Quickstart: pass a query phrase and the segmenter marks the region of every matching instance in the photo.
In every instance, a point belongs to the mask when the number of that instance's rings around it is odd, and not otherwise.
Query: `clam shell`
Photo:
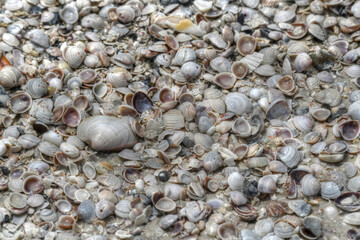
[[[7,101],[7,104],[11,110],[15,113],[23,113],[27,111],[31,108],[32,104],[32,99],[30,95],[26,93],[20,93],[15,95]]]
[[[72,68],[78,68],[83,62],[86,56],[84,49],[74,46],[70,46],[66,48],[63,53],[64,58],[67,62]]]
[[[227,112],[228,111],[232,112],[238,115],[242,115],[251,111],[252,107],[252,105],[250,99],[243,94],[239,93],[228,93],[230,94],[226,95],[225,102],[227,108]]]
[[[27,200],[27,204],[31,207],[38,207],[42,205],[45,201],[44,197],[42,195],[38,194],[34,194],[34,195],[29,196]]]
[[[114,117],[106,116],[95,116],[84,119],[78,126],[77,129],[77,135],[82,141],[86,142],[91,145],[94,150],[103,151],[118,151],[128,147],[132,147],[136,142],[136,138],[131,128],[123,119]]]
[[[174,130],[178,130],[184,127],[185,127],[185,120],[182,114],[179,110],[174,109],[167,111],[163,116],[163,117],[165,125],[165,129]]]
[[[33,43],[43,48],[48,48],[50,45],[49,37],[48,36],[43,30],[38,29],[34,29],[26,33],[25,37],[27,38]]]
[[[22,76],[20,71],[16,68],[12,66],[5,66],[1,69],[0,74],[0,85],[5,88],[13,88],[19,86],[19,81],[21,77]]]
[[[239,53],[243,56],[250,55],[254,52],[257,45],[256,39],[253,37],[246,35],[242,35],[237,41],[236,46]]]
[[[301,185],[302,193],[306,196],[313,196],[318,194],[321,188],[321,186],[319,182],[313,175],[309,174],[306,174],[301,180]]]

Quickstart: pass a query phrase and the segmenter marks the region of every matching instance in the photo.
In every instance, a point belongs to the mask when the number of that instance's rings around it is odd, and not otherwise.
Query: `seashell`
[[[187,192],[186,188],[181,185],[177,184],[167,183],[164,188],[164,194],[165,196],[170,198],[175,201],[180,199],[184,199],[187,195],[186,194]]]
[[[287,172],[287,167],[282,162],[278,161],[271,161],[269,164],[269,168],[271,172],[278,173],[283,173]]]
[[[181,72],[186,79],[190,80],[196,78],[201,72],[201,68],[197,63],[193,62],[185,62],[181,67]]]
[[[10,205],[15,208],[21,209],[26,207],[27,205],[27,201],[26,203],[27,198],[26,195],[18,193],[11,193],[8,199]]]
[[[226,96],[225,101],[225,103],[228,111],[232,112],[238,115],[242,115],[251,111],[252,109],[252,105],[250,100],[244,94],[238,93],[230,93]]]
[[[85,189],[80,189],[76,191],[74,195],[75,196],[75,200],[78,202],[81,202],[85,200],[88,200],[90,196],[90,193]]]
[[[46,209],[42,209],[40,215],[41,220],[45,221],[46,222],[54,222],[58,220],[58,216],[57,216],[56,212],[51,209],[48,209],[44,208]]]
[[[231,203],[232,203],[237,206],[241,205],[246,204],[248,200],[247,199],[245,195],[241,192],[237,191],[231,191],[230,194],[230,199]]]
[[[201,201],[191,201],[186,203],[185,212],[186,216],[190,222],[194,222],[194,223],[198,222],[203,219],[204,219],[210,214],[211,210],[210,206],[204,202],[200,200]]]
[[[236,134],[237,135],[243,138],[249,137],[251,134],[251,126],[249,122],[243,118],[241,117],[239,117],[233,122],[232,129]]]
[[[29,206],[34,208],[37,207],[41,206],[44,202],[45,200],[43,196],[39,194],[35,194],[30,196],[29,196],[26,202]]]
[[[351,225],[360,225],[360,213],[351,213],[344,216],[344,222]]]
[[[194,5],[200,12],[204,13],[209,11],[212,7],[212,2],[210,2],[203,0],[196,0],[195,2],[194,0]]]
[[[215,171],[222,166],[222,159],[218,153],[216,152],[210,151],[212,152],[207,153],[204,158],[203,163],[203,167],[205,171],[209,173]]]
[[[192,62],[196,61],[196,55],[194,50],[190,48],[180,48],[176,53],[176,54],[171,63],[173,65],[179,65],[181,66],[187,62]]]
[[[60,8],[59,15],[60,19],[67,24],[73,24],[77,22],[79,16],[77,8],[72,5],[68,4],[61,9]]]
[[[356,192],[346,192],[344,193],[343,193],[338,197],[334,200],[336,206],[339,208],[348,212],[354,212],[359,210],[360,209],[359,200],[360,194]]]
[[[325,41],[327,37],[327,36],[326,32],[323,27],[318,24],[314,23],[310,23],[312,24],[309,24],[308,29],[309,33],[315,37],[317,39],[321,41]]]
[[[314,123],[311,117],[305,116],[295,116],[293,119],[293,123],[296,128],[297,129],[302,132],[306,132],[304,133],[311,131],[312,127],[313,127]]]
[[[92,69],[85,69],[80,72],[79,72],[78,76],[82,82],[82,83],[86,84],[91,83],[96,79],[97,75],[96,71]],[[93,92],[95,95],[94,89]]]
[[[240,191],[242,188],[244,184],[245,179],[244,178],[241,174],[237,172],[233,172],[228,178],[228,183],[231,190],[236,191]]]
[[[183,116],[179,110],[174,109],[167,111],[163,116],[163,117],[165,125],[165,129],[174,130],[178,130],[184,127],[185,125],[185,121]]]
[[[266,211],[268,216],[271,217],[279,217],[284,215],[285,214],[291,214],[294,212],[287,206],[289,205],[285,202],[277,201],[269,201],[265,206]]]
[[[77,212],[78,216],[80,220],[83,220],[89,223],[91,222],[91,220],[96,218],[96,214],[95,205],[92,201],[88,200],[83,200],[78,207]]]
[[[31,107],[32,105],[32,99],[30,95],[26,93],[20,93],[13,96],[13,97],[8,100],[7,104],[10,109],[15,113],[17,113],[15,114],[27,112]]]
[[[294,235],[294,231],[295,227],[286,221],[282,219],[278,219],[274,224],[274,232],[277,237],[284,238],[289,238],[293,236]]]
[[[76,108],[74,107],[70,107],[66,109],[62,117],[62,122],[68,126],[71,127],[75,127],[79,125],[81,121],[81,114],[79,110]]]
[[[66,214],[68,213],[72,210],[72,206],[70,202],[66,200],[62,199],[57,201],[56,202],[55,204],[57,208],[62,214]]]
[[[348,115],[352,118],[350,119],[356,120],[360,120],[360,110],[359,112],[360,105],[360,101],[356,101],[354,102],[349,106],[348,111]]]
[[[152,106],[152,102],[150,98],[143,92],[141,91],[137,91],[134,95],[132,100],[132,104],[137,111],[137,112],[142,113],[150,110]]]
[[[179,48],[179,43],[177,39],[174,35],[168,34],[170,35],[166,35],[164,39],[168,47],[174,50],[178,50]],[[189,61],[193,61],[196,59],[193,59]],[[179,50],[177,53],[178,54]]]
[[[46,150],[45,148],[53,148],[53,146],[48,144],[49,143],[55,144],[56,146],[60,146],[60,145],[63,141],[63,139],[61,135],[53,131],[48,131],[44,133],[42,137],[43,142],[46,142],[40,144],[45,145],[41,147],[46,151],[41,150],[39,150],[44,152],[42,153],[47,153]],[[51,151],[56,151],[60,150],[57,148],[55,148]],[[48,154],[52,154],[50,153],[48,153]]]
[[[297,216],[302,217],[308,216],[311,212],[311,205],[307,203],[303,200],[293,200],[288,203],[289,208],[290,208]]]
[[[259,179],[258,186],[258,191],[261,193],[274,193],[276,190],[277,189],[276,182],[270,174]]]
[[[302,193],[306,196],[313,196],[318,194],[320,190],[321,186],[319,182],[313,175],[309,174],[306,174],[301,180],[301,185]]]
[[[117,118],[108,116],[95,116],[84,119],[78,126],[77,129],[77,135],[81,140],[90,144],[93,149],[99,151],[119,151],[123,149],[128,147],[132,147],[136,142],[136,138],[129,125],[122,119]]]
[[[209,41],[217,48],[221,49],[225,49],[228,45],[219,33],[215,31],[212,32],[207,34],[203,36],[203,39]]]
[[[76,46],[68,46],[63,52],[63,56],[66,61],[72,68],[76,68],[80,67],[84,60],[86,56],[85,50],[81,48]]]
[[[5,88],[9,88],[10,89],[19,86],[20,82],[19,83],[21,76],[22,76],[20,71],[16,68],[12,66],[6,66],[2,68],[0,72],[0,85]]]
[[[255,38],[247,35],[242,35],[237,41],[236,46],[239,53],[243,56],[250,55],[254,52],[257,45],[257,42]]]
[[[23,8],[24,4],[23,2],[19,1],[12,0],[8,0],[4,2],[4,6],[6,10],[13,12],[19,11]]]
[[[210,61],[210,64],[211,68],[220,73],[222,73],[226,72],[226,73],[230,72],[231,68],[231,62],[227,59],[223,57],[216,57]]]
[[[294,64],[294,66],[296,71],[299,72],[303,72],[307,70],[311,67],[312,63],[312,59],[310,57],[307,53],[299,53],[295,59]]]
[[[357,192],[360,188],[360,177],[355,177],[351,178],[348,182],[347,187],[350,191]]]
[[[73,224],[74,225],[76,221],[75,221],[74,217],[67,215],[62,215],[64,216],[60,216],[57,223],[59,228],[62,229],[69,229],[73,228]]]
[[[311,115],[317,120],[320,121],[325,121],[330,117],[331,113],[331,111],[327,109],[322,108],[318,108],[314,110],[310,110]]]
[[[257,212],[255,208],[249,204],[247,204],[236,206],[233,204],[232,204],[235,211],[243,221],[253,221],[257,216]]]
[[[266,219],[262,219],[256,222],[254,229],[254,232],[258,234],[258,235],[263,237],[269,233],[273,232],[274,224],[273,220],[270,218],[264,218]]]
[[[76,89],[81,87],[82,83],[81,79],[78,77],[73,77],[69,79],[67,83],[67,87],[71,90]]]
[[[77,158],[80,154],[79,148],[78,150],[75,146],[74,146],[66,142],[62,142],[60,146],[60,150],[66,155],[71,158]]]
[[[228,89],[232,88],[236,81],[236,76],[234,74],[226,72],[224,72],[216,75],[214,79],[215,84],[216,84],[220,87],[224,89]]]
[[[2,41],[10,46],[17,47],[20,43],[20,42],[13,34],[9,33],[4,33],[2,36]]]
[[[336,183],[332,182],[326,182],[321,185],[321,194],[322,198],[327,199],[334,199],[341,195],[340,190]]]
[[[307,25],[303,23],[293,23],[291,24],[293,28],[290,30],[286,31],[286,35],[292,39],[300,39],[304,37],[307,33],[308,29]]]
[[[23,134],[25,135],[21,135],[18,139],[19,144],[23,147],[21,148],[28,149],[34,147],[40,142],[40,139],[37,137],[33,135],[27,134]]]
[[[115,207],[115,215],[122,218],[129,218],[129,214],[132,209],[131,208],[130,201],[123,199],[118,202]]]
[[[24,193],[29,194],[36,194],[42,192],[44,187],[43,186],[41,178],[35,175],[30,175],[24,179],[22,189]]]
[[[274,69],[271,65],[267,64],[264,64],[262,65],[253,71],[259,75],[264,76],[272,76],[276,74],[275,70]]]
[[[113,73],[109,73],[106,78],[108,83],[110,83],[113,87],[117,88],[124,87],[128,86],[128,82],[131,78],[132,77],[130,73],[128,72],[117,72]]]
[[[358,65],[352,65],[346,69],[345,72],[348,76],[355,78],[359,78],[360,76],[360,66]]]
[[[28,166],[28,168],[30,171],[34,171],[41,175],[41,174],[45,173],[50,169],[49,164],[46,163],[41,161],[33,161],[35,162],[31,162]]]
[[[94,179],[96,176],[96,172],[95,167],[91,164],[87,162],[87,163],[84,164],[82,168],[85,175],[88,179]]]
[[[121,6],[116,9],[116,13],[118,16],[119,21],[122,23],[129,23],[133,21],[135,17],[136,16],[134,11],[130,6],[124,5],[122,6]]]
[[[238,231],[234,225],[235,224],[229,223],[222,223],[218,228],[218,232],[217,232],[219,237],[223,240],[230,239],[238,239],[239,237]],[[245,239],[244,236],[243,239]]]
[[[357,168],[354,163],[350,162],[346,162],[342,164],[341,168],[348,178],[354,177],[357,173],[358,172]]]
[[[192,199],[196,200],[200,200],[204,199],[206,195],[204,190],[200,184],[196,182],[193,182],[189,184],[187,188],[187,195]]]
[[[50,43],[48,35],[42,30],[38,29],[34,29],[26,33],[25,38],[29,39],[30,41],[40,47],[44,48],[48,48],[50,47]]]
[[[231,72],[235,75],[237,79],[243,79],[247,74],[249,70],[249,68],[247,64],[239,61],[237,62],[233,62],[233,64],[231,66]]]
[[[55,144],[45,141],[43,141],[39,143],[38,146],[39,151],[47,156],[48,156],[52,157],[56,152],[60,151],[60,150]]]
[[[352,121],[347,121],[341,124],[339,128],[340,128],[340,133],[342,137],[346,140],[351,141],[358,137],[360,131],[359,127],[359,123],[357,121],[351,120]]]
[[[115,204],[107,200],[101,200],[95,205],[95,209],[96,217],[100,219],[104,219],[109,216],[113,214],[115,210]]]
[[[287,75],[281,78],[276,82],[276,86],[280,91],[286,95],[290,96],[294,94],[293,91],[294,91],[296,86],[295,87],[295,82],[291,76]]]
[[[301,161],[302,157],[299,151],[293,147],[288,145],[282,148],[278,151],[278,155],[280,159],[287,167],[292,168],[298,165],[299,162]]]
[[[290,117],[291,111],[291,110],[288,104],[285,100],[281,99],[280,99],[273,101],[267,108],[266,114],[266,118],[269,120],[277,119],[282,120],[286,120]]]
[[[112,174],[105,174],[98,176],[96,179],[99,183],[114,190],[116,190],[120,188],[122,184],[122,183],[121,179]]]
[[[276,13],[273,20],[276,23],[283,23],[290,22],[294,19],[296,15],[294,11],[286,10],[281,10]]]
[[[167,197],[163,197],[156,202],[155,207],[159,210],[163,212],[171,212],[176,209],[176,204],[171,198]]]
[[[167,215],[166,215],[162,217],[161,218],[159,222],[159,226],[163,229],[167,229],[173,225],[174,225],[174,223],[178,220],[178,216],[177,215],[169,214]]]

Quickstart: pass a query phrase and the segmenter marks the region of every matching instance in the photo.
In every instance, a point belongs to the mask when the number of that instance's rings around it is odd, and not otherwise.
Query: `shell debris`
[[[360,216],[360,2],[352,0],[298,0],[290,1],[268,0],[41,0],[2,0],[0,12],[0,239],[67,239],[71,240],[160,239],[355,239],[359,236]]]

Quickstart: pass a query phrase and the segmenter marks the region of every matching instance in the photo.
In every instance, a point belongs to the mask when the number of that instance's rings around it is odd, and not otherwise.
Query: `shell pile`
[[[360,235],[360,124],[360,2],[353,0],[235,0],[4,0],[0,5],[0,239],[95,240],[136,239],[252,239],[256,240],[305,239],[358,239]]]

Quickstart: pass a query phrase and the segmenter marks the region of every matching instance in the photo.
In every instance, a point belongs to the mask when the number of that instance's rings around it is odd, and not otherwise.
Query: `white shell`
[[[238,115],[242,115],[251,111],[252,107],[252,105],[250,99],[243,94],[239,93],[228,93],[230,94],[226,95],[225,102],[227,109],[227,111],[232,112]]]
[[[114,117],[106,116],[94,116],[85,119],[81,122],[77,128],[77,135],[82,141],[86,142],[91,145],[94,150],[103,151],[119,151],[123,149],[128,147],[132,147],[136,142],[136,138],[131,128],[123,119]]]

